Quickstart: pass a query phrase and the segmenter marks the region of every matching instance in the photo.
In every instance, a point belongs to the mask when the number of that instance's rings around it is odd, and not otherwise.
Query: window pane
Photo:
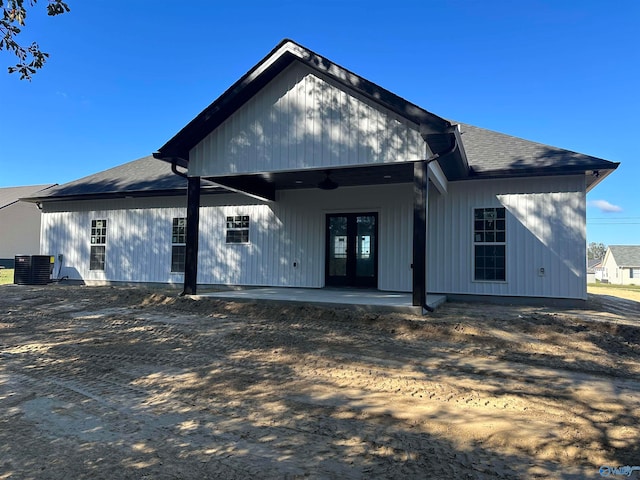
[[[91,235],[90,239],[92,244],[106,244],[107,226],[107,220],[91,220]]]
[[[172,243],[186,243],[186,219],[181,217],[173,219],[172,233]]]
[[[249,227],[250,217],[247,215],[226,216],[226,243],[249,243]]]
[[[185,269],[186,246],[179,245],[177,246],[172,246],[171,271],[174,272],[183,273]]]
[[[90,253],[90,270],[104,270],[105,260],[105,246],[92,246]]]
[[[475,280],[500,281],[506,280],[506,274],[505,265],[506,261],[505,254],[506,249],[504,245],[477,245],[474,249],[474,254],[475,268],[474,270]]]

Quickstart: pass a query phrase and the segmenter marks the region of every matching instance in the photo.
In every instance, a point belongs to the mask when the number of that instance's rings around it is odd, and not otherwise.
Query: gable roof
[[[453,151],[440,157],[438,161],[447,178],[453,180],[573,174],[584,174],[588,191],[616,168],[619,164],[598,158],[538,143],[466,124],[447,120],[423,109],[303,47],[292,41],[285,39],[263,59],[187,125],[154,154],[56,187],[37,197],[30,193],[21,194],[29,201],[124,197],[129,196],[177,195],[185,194],[187,180],[171,171],[174,166],[188,167],[188,156],[191,149],[294,61],[300,62],[350,90],[373,101],[420,126],[421,134],[433,152],[445,152],[453,147]],[[340,175],[356,175],[360,184],[367,184],[365,169],[339,169],[332,175],[340,180],[341,184],[348,185],[348,179],[339,179]],[[227,191],[217,186],[207,186],[206,191],[211,193]],[[393,175],[403,181],[412,182],[412,168],[407,176]],[[249,175],[235,178],[240,182],[252,181]],[[323,176],[321,171],[308,174]]]
[[[587,273],[594,273],[596,267],[602,266],[601,265],[603,260],[601,259],[588,259],[587,262]]]
[[[43,185],[25,186],[0,188],[0,209],[7,207],[16,203],[22,198],[33,195],[51,188],[55,184],[47,184]]]
[[[619,267],[640,267],[640,245],[614,245],[608,247],[616,262]]]
[[[353,91],[390,110],[419,126],[421,135],[434,153],[447,152],[437,161],[449,180],[504,177],[587,173],[587,189],[591,188],[617,167],[617,163],[522,139],[465,124],[459,124],[460,136],[455,123],[438,116],[355,74],[291,40],[285,39],[263,59],[190,122],[155,153],[153,157],[188,168],[189,151],[220,125],[246,102],[294,61],[299,62],[320,73],[329,77],[347,90]]]
[[[315,71],[327,76],[347,90],[352,91],[393,112],[419,126],[421,134],[434,153],[447,152],[437,161],[449,179],[466,176],[468,169],[463,149],[456,147],[457,131],[452,123],[420,107],[336,64],[312,51],[288,39],[284,39],[264,58],[183,128],[154,154],[155,158],[174,163],[187,169],[189,158],[189,151],[220,125],[253,96],[293,62],[300,62]]]

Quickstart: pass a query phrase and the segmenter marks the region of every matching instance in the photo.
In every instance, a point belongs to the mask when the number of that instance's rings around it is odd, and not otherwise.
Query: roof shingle
[[[49,184],[45,185],[24,186],[16,187],[0,188],[0,209],[16,203],[22,198],[34,195],[39,192],[46,190],[53,186],[53,184]]]
[[[619,267],[640,267],[640,245],[614,245],[608,247],[616,262]]]

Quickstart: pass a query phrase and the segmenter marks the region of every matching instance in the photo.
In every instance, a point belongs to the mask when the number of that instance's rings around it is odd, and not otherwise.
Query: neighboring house
[[[586,299],[586,194],[619,165],[612,162],[440,118],[291,41],[285,40],[154,154],[155,160],[149,157],[58,187],[32,200],[43,204],[42,253],[64,256],[63,275],[89,282],[107,281],[184,283],[184,293],[194,293],[201,284],[323,288],[369,287],[387,291],[412,292],[413,305],[424,305],[427,291],[457,298],[496,296]]]
[[[15,256],[21,254],[38,254],[40,250],[40,225],[41,215],[37,206],[32,203],[20,201],[20,198],[43,193],[53,185],[37,185],[35,186],[27,186],[0,188],[0,266],[13,268]]]
[[[602,281],[602,259],[587,259],[587,283],[595,283],[597,279],[598,281]]]
[[[640,285],[640,245],[610,245],[607,250],[603,262],[604,276],[609,283],[624,285]]]

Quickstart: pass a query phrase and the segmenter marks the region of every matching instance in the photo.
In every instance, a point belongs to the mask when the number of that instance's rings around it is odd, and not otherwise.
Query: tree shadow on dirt
[[[3,408],[0,475],[41,476],[43,466],[48,478],[128,478],[135,476],[195,478],[400,478],[579,478],[595,475],[598,467],[578,452],[565,459],[561,452],[584,446],[588,451],[602,447],[620,465],[633,461],[638,448],[619,436],[623,425],[634,426],[635,413],[623,397],[631,391],[621,379],[598,374],[594,378],[612,387],[606,399],[620,398],[619,408],[593,404],[578,395],[593,378],[586,364],[576,378],[564,374],[545,379],[544,373],[526,376],[522,370],[537,367],[537,357],[516,344],[510,347],[470,322],[435,321],[391,315],[361,314],[336,309],[250,306],[217,301],[195,301],[122,289],[102,290],[78,287],[41,301],[37,287],[28,295],[0,300],[1,329],[0,404]],[[525,427],[529,417],[506,404],[525,399],[542,408],[558,408],[558,402],[570,402],[574,416],[563,417],[534,445],[508,437],[518,430],[503,427],[507,421]],[[485,426],[487,434],[460,436],[465,422]],[[584,427],[585,442],[576,441],[576,434],[563,438],[576,425]],[[64,307],[69,294],[79,294],[83,302]],[[537,330],[534,320],[523,322],[529,335]],[[559,321],[558,331],[571,331]]]

